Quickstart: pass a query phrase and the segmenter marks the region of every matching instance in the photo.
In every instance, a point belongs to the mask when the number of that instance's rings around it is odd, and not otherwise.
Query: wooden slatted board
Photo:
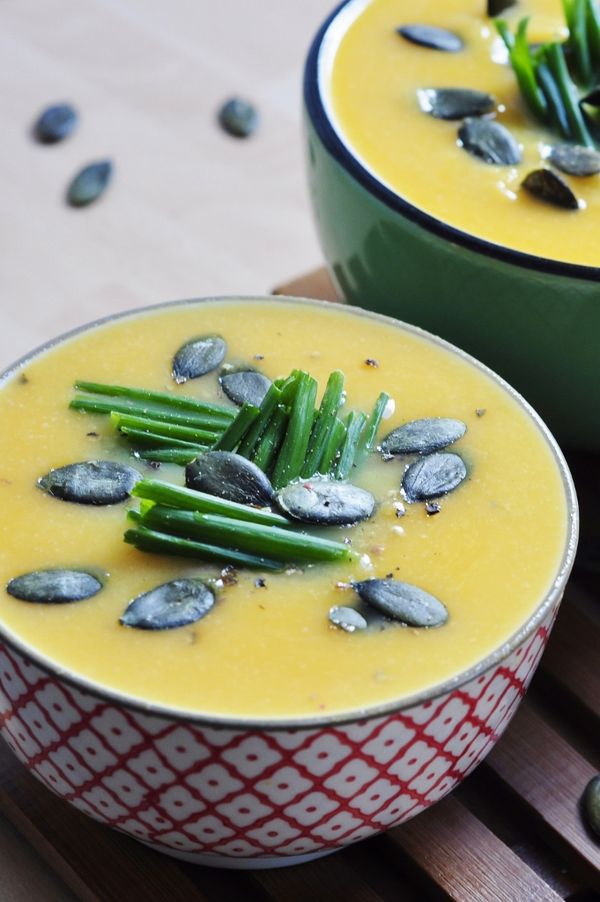
[[[600,840],[587,831],[578,802],[586,783],[600,768],[600,576],[578,569],[570,582],[550,643],[531,688],[509,728],[488,758],[452,795],[403,826],[314,863],[283,869],[241,872],[202,868],[177,862],[96,824],[54,796],[20,765],[5,746],[0,744],[0,811],[34,849],[38,861],[51,869],[64,888],[64,900],[73,897],[89,902],[125,902],[142,897],[147,901],[254,900],[281,902],[369,902],[447,898],[464,902],[519,902],[565,900],[588,902],[600,898]],[[575,455],[570,461],[581,493],[584,537],[598,534],[593,517],[600,497],[596,458]],[[280,293],[337,300],[324,269],[276,289]]]

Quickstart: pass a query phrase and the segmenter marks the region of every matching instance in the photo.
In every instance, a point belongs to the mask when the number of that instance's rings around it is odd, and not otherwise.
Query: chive
[[[537,67],[536,73],[538,81],[541,87],[547,102],[550,118],[555,128],[566,138],[570,137],[571,131],[566,111],[559,89],[549,68],[546,63],[540,62]]]
[[[584,121],[582,112],[579,107],[577,95],[566,65],[562,46],[555,42],[547,45],[547,58],[549,66],[557,85],[565,107],[571,131],[571,137],[579,143],[590,148],[595,146]]]
[[[182,448],[194,451],[198,454],[208,449],[206,445],[190,442],[146,431],[124,426],[119,430],[134,442],[144,445],[156,445],[171,448]]]
[[[362,435],[361,441],[355,457],[354,465],[358,467],[372,451],[375,446],[377,434],[382,418],[390,398],[386,392],[381,392],[368,419],[365,430]]]
[[[531,54],[527,37],[527,29],[530,18],[524,18],[518,23],[516,35],[512,35],[505,20],[496,20],[496,28],[507,48],[511,64],[518,82],[521,93],[525,101],[535,116],[543,122],[547,121],[548,113],[546,100],[536,80],[534,63]]]
[[[247,520],[263,524],[283,526],[289,525],[289,521],[284,517],[280,515],[239,503],[230,501],[205,493],[184,487],[180,487],[159,480],[147,479],[138,482],[130,492],[133,496],[176,508],[180,510],[216,513],[234,517],[240,520]]]
[[[240,409],[237,416],[217,441],[213,447],[214,450],[234,451],[237,446],[252,424],[258,417],[260,412],[259,408],[249,402],[245,402]]]
[[[171,463],[184,466],[191,462],[198,456],[198,452],[191,449],[189,451],[182,448],[173,448],[152,449],[140,449],[135,452],[135,456],[143,460],[154,461],[162,463]]]
[[[336,479],[341,480],[347,479],[354,465],[355,460],[359,447],[361,438],[367,422],[367,418],[365,414],[361,412],[351,411],[345,421],[346,433],[341,449],[340,455],[335,468],[335,475]]]
[[[292,405],[286,433],[276,461],[271,480],[276,489],[288,484],[300,475],[309,442],[312,424],[317,387],[316,381],[306,373],[302,372],[298,377],[298,384]]]
[[[220,415],[214,416],[208,414],[195,415],[185,410],[179,410],[157,405],[127,400],[89,398],[86,396],[75,396],[69,404],[70,408],[92,413],[109,414],[113,412],[170,422],[201,429],[211,429],[222,432],[230,422],[223,419]]]
[[[588,40],[591,54],[596,65],[596,67],[600,66],[600,9],[595,0],[587,0],[586,13]]]
[[[588,37],[586,10],[586,0],[563,0],[563,6],[565,17],[569,30],[569,37],[567,43],[571,51],[576,71],[580,81],[587,85],[592,81],[592,70]]]
[[[336,417],[329,432],[319,468],[318,472],[324,475],[328,475],[332,469],[334,469],[339,450],[345,439],[346,429],[342,421]]]
[[[162,392],[101,383],[78,380],[75,384],[75,388],[81,391],[114,397],[120,396],[137,401],[154,403],[173,408],[179,408],[195,412],[199,415],[208,414],[228,421],[234,419],[236,415],[236,410],[225,406],[202,401],[168,392]]]
[[[302,477],[307,478],[319,471],[319,467],[329,432],[336,417],[337,412],[344,402],[344,375],[341,371],[337,370],[331,373],[328,379],[316,420],[312,428],[306,461],[302,469]]]
[[[278,405],[271,419],[268,423],[251,457],[252,461],[261,469],[267,473],[270,471],[271,465],[283,441],[285,435],[288,419],[288,410],[282,405]]]
[[[217,561],[273,571],[282,569],[282,564],[272,560],[194,541],[164,534],[140,526],[134,529],[127,530],[124,535],[124,541],[135,546],[139,550],[149,552],[183,556]]]
[[[269,388],[260,406],[260,413],[240,443],[237,453],[247,458],[250,457],[260,437],[264,431],[281,397],[281,389],[273,383]]]
[[[194,444],[212,445],[219,437],[219,433],[213,431],[199,430],[162,421],[127,415],[113,411],[110,416],[112,425],[119,430],[123,427],[127,427],[167,437],[184,440]]]

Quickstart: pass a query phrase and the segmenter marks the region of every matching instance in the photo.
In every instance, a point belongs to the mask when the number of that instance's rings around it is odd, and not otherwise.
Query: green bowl
[[[345,0],[327,19],[316,36],[307,58],[304,80],[305,126],[309,183],[322,248],[337,290],[348,302],[413,323],[439,335],[477,357],[509,381],[536,408],[563,444],[582,449],[600,450],[600,269],[550,260],[512,250],[455,229],[400,198],[363,165],[335,129],[325,86],[338,39],[369,0]]]

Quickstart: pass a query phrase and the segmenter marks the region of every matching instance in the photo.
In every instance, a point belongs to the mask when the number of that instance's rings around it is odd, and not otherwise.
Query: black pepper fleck
[[[224,586],[234,585],[238,583],[238,579],[237,572],[233,566],[229,565],[221,569],[221,579]]]
[[[475,411],[477,417],[481,417],[485,415],[486,411],[486,409],[484,408],[477,408]]]
[[[437,514],[442,510],[440,504],[434,501],[430,501],[425,504],[425,509],[428,516],[431,516]]]
[[[264,360],[264,355],[262,354],[255,354],[254,357],[254,359],[259,360]]]
[[[98,437],[98,433],[94,431],[89,431],[91,432],[87,432],[86,435],[88,437]]]
[[[254,583],[257,588],[266,588],[267,586],[266,580],[263,578],[257,578]]]
[[[365,365],[371,367],[376,368],[380,365],[379,364],[377,360],[372,358],[368,358],[364,361]]]
[[[27,375],[23,372],[20,376],[18,382],[23,385],[28,384],[30,380],[29,379]]]

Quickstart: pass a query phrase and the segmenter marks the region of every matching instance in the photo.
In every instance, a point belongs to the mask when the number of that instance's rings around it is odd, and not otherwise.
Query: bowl
[[[600,267],[557,261],[506,247],[449,225],[402,198],[362,161],[336,122],[329,93],[329,81],[337,46],[351,24],[369,4],[369,0],[346,0],[334,10],[318,31],[307,57],[304,78],[304,110],[309,187],[322,249],[338,293],[350,303],[411,322],[443,337],[477,357],[513,384],[540,413],[563,445],[594,450],[600,449],[600,383],[597,378],[597,344],[600,336]]]
[[[235,868],[264,868],[296,864],[329,854],[347,845],[402,823],[445,796],[482,761],[509,723],[533,675],[548,638],[574,558],[578,524],[577,505],[572,479],[556,442],[532,409],[503,381],[462,352],[431,336],[430,340],[478,368],[510,395],[533,422],[554,463],[567,505],[566,539],[549,590],[513,635],[466,670],[409,697],[340,714],[269,718],[202,715],[127,695],[56,664],[1,621],[0,626],[0,728],[3,737],[20,761],[50,790],[98,822],[114,828],[162,852],[198,864]],[[0,386],[50,348],[105,323],[129,318],[134,311],[91,323],[32,352],[0,376]],[[426,333],[378,315],[356,310],[353,316],[386,322],[417,337]],[[323,303],[293,299],[295,303],[321,308]]]

